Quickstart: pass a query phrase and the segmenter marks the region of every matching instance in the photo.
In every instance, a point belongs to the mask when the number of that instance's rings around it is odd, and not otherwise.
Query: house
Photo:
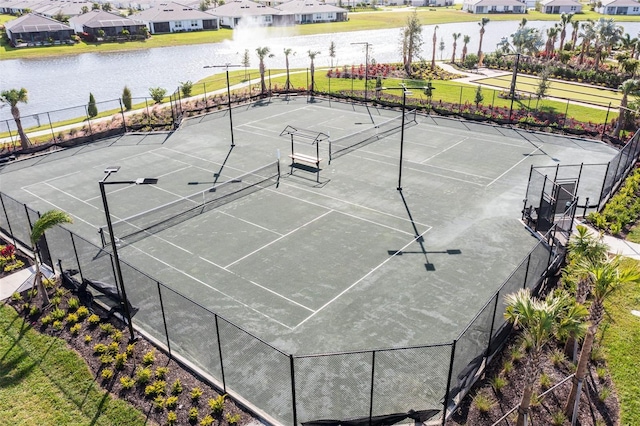
[[[241,22],[259,26],[270,26],[274,25],[275,17],[280,15],[280,10],[255,2],[247,0],[234,0],[209,10],[218,17],[220,21],[220,26],[233,29],[237,27]],[[293,17],[287,18],[293,20]]]
[[[289,16],[293,16],[293,23],[298,24],[329,22],[338,22],[347,21],[348,10],[335,6],[322,3],[317,0],[294,0],[281,4],[275,7],[280,11],[278,26],[280,21],[284,22],[284,17]]]
[[[452,6],[455,2],[452,0],[411,0],[410,5],[414,7],[439,7]]]
[[[68,22],[78,34],[85,33],[94,38],[117,38],[127,34],[132,35],[146,35],[147,28],[145,24],[141,21],[118,15],[113,13],[100,10],[93,10],[84,14],[71,18]]]
[[[462,9],[470,13],[478,14],[491,13],[526,13],[526,3],[515,0],[465,0]]]
[[[540,6],[539,8],[540,12],[548,14],[577,13],[581,13],[582,9],[582,5],[579,1],[575,0],[544,0],[540,2]]]
[[[69,26],[53,19],[29,13],[13,20],[6,22],[5,27],[6,34],[12,45],[16,47],[36,46],[41,45],[72,43],[71,37],[74,33],[73,29]]]
[[[608,15],[640,15],[640,3],[634,0],[603,0],[599,2],[600,6],[595,8],[595,11],[598,13]]]
[[[146,24],[151,34],[180,32],[206,30],[219,30],[219,18],[208,12],[204,12],[199,9],[172,2],[164,2],[160,4],[132,15],[136,19],[140,20]]]

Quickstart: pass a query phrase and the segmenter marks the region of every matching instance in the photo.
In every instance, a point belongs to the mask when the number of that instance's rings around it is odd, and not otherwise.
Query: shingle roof
[[[218,16],[229,16],[233,17],[246,16],[275,15],[280,14],[280,10],[247,0],[234,0],[226,3],[211,10],[212,13]]]
[[[120,16],[113,13],[100,10],[94,10],[87,13],[74,17],[69,20],[72,24],[77,24],[91,28],[120,27],[145,25],[142,21]]]
[[[27,14],[13,20],[9,21],[5,24],[5,28],[12,33],[25,33],[30,32],[51,31],[70,30],[72,27],[52,19],[38,15],[32,14]]]
[[[321,3],[316,0],[293,0],[286,3],[279,4],[276,8],[287,14],[307,14],[312,13],[341,12],[348,12],[345,9],[332,5]]]
[[[628,6],[635,7],[640,6],[640,3],[634,0],[602,0],[601,2],[603,7],[610,6]]]
[[[485,6],[518,6],[525,7],[525,4],[516,0],[472,0],[467,3],[476,6],[476,5]]]
[[[543,0],[542,2],[541,0],[541,5],[546,6],[582,6],[582,5],[579,1],[575,0]]]
[[[132,15],[132,17],[149,22],[161,22],[183,20],[207,20],[216,18],[215,14],[208,12],[204,12],[198,9],[178,3],[170,2],[164,2],[153,7]]]

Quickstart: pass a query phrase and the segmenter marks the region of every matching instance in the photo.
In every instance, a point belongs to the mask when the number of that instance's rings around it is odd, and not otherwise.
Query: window
[[[577,11],[577,6],[571,6],[570,11],[573,12]]]
[[[493,12],[497,11],[497,6],[493,5],[490,10]]]
[[[174,28],[182,28],[182,22],[180,21],[176,21],[178,22],[175,22],[174,26],[176,27]]]
[[[322,19],[322,15],[320,14],[315,14],[315,17],[313,18],[317,21],[323,20]]]
[[[639,11],[640,11],[640,7],[634,7],[633,6],[632,11],[636,13]]]
[[[198,22],[196,20],[192,20],[191,23],[191,27],[196,27],[198,26]]]
[[[272,17],[271,15],[267,15],[263,17],[263,21],[267,23],[271,23],[272,21]]]

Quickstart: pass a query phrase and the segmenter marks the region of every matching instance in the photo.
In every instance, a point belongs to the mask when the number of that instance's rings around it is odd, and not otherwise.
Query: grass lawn
[[[640,244],[640,224],[637,224],[632,228],[630,233],[628,234],[626,239],[629,241]]]
[[[599,88],[594,86],[582,85],[556,80],[552,80],[549,88],[547,91],[547,97],[569,98],[574,101],[580,101],[599,106],[607,107],[611,101],[612,108],[618,108],[622,97],[619,92],[604,88]],[[516,80],[516,90],[528,93],[535,94],[539,84],[539,78],[532,76],[527,76],[519,74]],[[496,78],[489,78],[477,80],[478,83],[509,89],[511,84],[511,74]]]
[[[610,296],[605,306],[608,313],[600,327],[603,332],[603,337],[602,345],[607,356],[607,363],[620,400],[621,416],[620,424],[624,426],[640,425],[640,371],[640,318],[631,314],[630,310],[640,310],[640,284],[627,284],[622,286]],[[629,259],[624,261],[634,264],[636,268],[640,268],[640,262]]]
[[[125,402],[111,397],[108,393],[100,389],[84,361],[74,352],[68,349],[64,341],[37,333],[9,306],[2,304],[0,308],[0,406],[0,423],[15,425],[67,425],[71,424],[96,425],[145,425],[145,416]]]

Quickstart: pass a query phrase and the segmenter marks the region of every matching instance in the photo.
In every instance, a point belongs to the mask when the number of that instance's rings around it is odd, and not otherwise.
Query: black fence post
[[[50,128],[52,135],[52,136],[54,143],[56,139],[54,130],[52,124],[49,111],[48,113],[47,111],[47,115]]]
[[[607,163],[607,167],[605,171],[603,182],[598,202],[598,205],[597,210],[600,211],[602,207],[601,206],[602,201],[604,197],[604,192],[607,180],[607,178],[608,172],[611,164],[611,160]]]
[[[523,282],[523,289],[526,289],[526,285],[528,278],[529,271],[530,261],[532,254],[533,253],[530,253],[527,258],[527,265],[525,270],[525,274]],[[538,244],[540,244],[539,242]]]
[[[451,382],[453,371],[453,367],[455,356],[455,351],[457,340],[453,340],[451,350],[450,361],[447,382],[446,389],[444,397],[443,407],[442,426],[445,426],[449,395]]]
[[[126,116],[125,118],[123,103],[121,98],[119,98],[120,110],[123,120],[123,130],[126,134]]]
[[[374,388],[375,376],[375,360],[376,350],[372,351],[372,362],[371,377],[370,398],[369,420],[369,426],[371,426],[372,422],[373,406]]]
[[[158,292],[160,304],[161,313],[162,313],[163,322],[166,338],[167,344],[167,348],[169,353],[169,357],[172,358],[172,353],[170,345],[170,337],[169,337],[167,325],[165,311],[163,303],[162,294],[161,290],[160,283],[159,281],[156,281]]]
[[[73,248],[76,261],[78,267],[78,271],[80,275],[82,280],[84,280],[82,269],[79,258],[78,253],[75,242],[74,235],[71,231],[68,231],[69,233]]]
[[[296,426],[297,424],[297,409],[296,398],[295,379],[294,358],[292,354],[289,355],[290,363],[291,386],[292,388],[292,407],[293,425]]]
[[[216,332],[218,347],[219,356],[220,360],[221,372],[223,386],[223,390],[226,394],[226,384],[224,370],[224,365],[221,344],[221,339],[219,331],[218,316],[217,314],[214,314],[215,324],[216,328]]]
[[[30,236],[33,229],[33,225],[31,221],[31,219],[28,213],[28,208],[26,204],[23,204],[25,213],[29,226],[29,234]],[[31,248],[35,254],[37,250],[35,246],[33,245],[31,241],[31,238],[29,238],[29,242],[24,242],[28,244],[32,244],[32,245]]]

